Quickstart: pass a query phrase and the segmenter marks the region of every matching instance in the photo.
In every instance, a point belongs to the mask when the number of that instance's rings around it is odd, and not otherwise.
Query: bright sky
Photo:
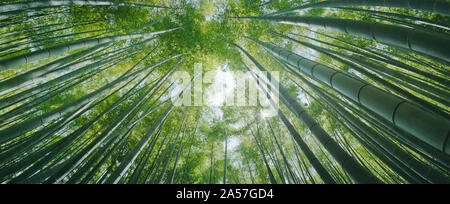
[[[211,94],[207,96],[206,103],[207,101],[207,105],[217,107],[224,105],[225,101],[227,97],[233,96],[233,95],[235,91],[236,84],[235,80],[231,71],[229,70],[228,65],[225,65],[217,68],[214,80],[214,82],[211,86],[209,90]]]

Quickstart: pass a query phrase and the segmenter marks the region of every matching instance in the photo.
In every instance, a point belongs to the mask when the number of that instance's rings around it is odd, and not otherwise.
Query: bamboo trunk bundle
[[[450,46],[450,37],[447,35],[436,33],[432,33],[401,26],[362,21],[356,20],[342,19],[327,17],[303,16],[263,16],[261,17],[238,17],[238,19],[243,19],[264,21],[303,26],[303,25],[315,27],[353,35],[378,42],[407,50],[411,50],[419,53],[425,56],[429,56],[437,59],[446,64],[450,64],[450,53],[448,49]]]
[[[102,0],[91,1],[79,0],[38,0],[36,1],[31,1],[0,5],[0,17],[4,17],[13,14],[19,14],[31,10],[38,10],[52,8],[56,8],[64,6],[84,6],[88,5],[93,6],[119,6],[134,7],[153,8],[157,8],[174,9],[176,8],[163,6],[138,3],[122,2]]]
[[[83,105],[97,99],[100,95],[101,96],[109,91],[119,84],[132,78],[140,74],[149,69],[154,68],[171,60],[172,59],[180,57],[182,55],[176,55],[165,59],[155,64],[144,69],[140,70],[128,75],[121,77],[97,90],[85,96],[75,100],[69,103],[35,118],[30,119],[22,123],[8,128],[1,131],[0,132],[1,137],[0,138],[1,143],[8,141],[15,138],[36,128],[45,124],[46,123],[58,118],[71,111],[78,108]]]
[[[358,79],[356,79],[347,74],[333,69],[300,56],[294,53],[273,45],[254,39],[249,38],[283,60],[314,79],[322,82],[328,85],[340,93],[350,98],[354,101],[373,111],[396,126],[413,135],[424,142],[445,153],[450,155],[450,143],[448,140],[450,129],[450,121],[438,115],[426,111],[416,105],[377,88]]]
[[[311,3],[296,7],[280,11],[268,15],[277,15],[289,13],[305,9],[325,8],[342,7],[362,7],[367,6],[382,7],[399,8],[408,9],[412,9],[440,14],[450,16],[450,2],[445,0],[329,0],[315,3]]]
[[[279,85],[279,90],[280,98],[287,107],[295,114],[297,118],[301,120],[324,147],[338,162],[346,172],[348,172],[356,182],[361,183],[380,183],[377,177],[376,177],[370,172],[366,169],[362,167],[359,163],[340,147],[336,142],[313,118],[296,100],[279,82],[271,81],[273,82],[264,82],[271,86],[275,86]],[[267,73],[267,70],[252,56],[244,49],[238,45],[233,44],[243,52],[260,70]]]
[[[139,38],[149,39],[155,36],[180,29],[181,28],[175,28],[166,30],[147,33],[140,34],[120,35],[108,37],[99,38],[95,39],[85,39],[72,42],[36,51],[26,54],[6,59],[0,61],[0,70],[6,70],[22,66],[29,63],[40,60],[55,56],[72,51],[97,45],[125,40]]]

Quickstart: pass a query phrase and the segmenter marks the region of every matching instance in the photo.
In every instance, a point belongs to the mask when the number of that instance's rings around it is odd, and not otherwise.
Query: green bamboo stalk
[[[257,123],[257,134],[259,138],[260,142],[260,144],[267,154],[273,166],[274,166],[279,178],[280,178],[282,184],[287,184],[285,176],[283,172],[280,164],[275,152],[274,152],[273,148],[268,148],[263,140],[263,138],[261,135],[260,130],[259,123]],[[270,144],[269,147],[271,147]]]
[[[32,39],[26,40],[25,38],[24,42],[19,42],[12,44],[14,45],[5,46],[0,49],[0,52],[9,52],[14,50],[15,49],[19,49],[23,50],[28,49],[31,47],[36,47],[49,46],[47,45],[49,41],[52,43],[57,42],[61,43],[64,39],[70,38],[74,38],[77,36],[102,32],[109,33],[105,31],[109,31],[112,29],[96,29],[98,30],[93,30],[74,33],[62,35],[60,35],[53,37],[41,39],[33,40]],[[37,36],[32,36],[35,37]]]
[[[149,171],[147,174],[146,178],[144,183],[150,183],[154,184],[158,178],[157,177],[157,171],[162,164],[163,161],[166,155],[168,155],[170,148],[175,135],[175,131],[171,129],[171,133],[167,134],[171,136],[167,136],[166,134],[166,138],[170,138],[166,145],[163,145],[165,141],[166,139],[161,143],[160,148],[157,155],[154,158],[155,161],[153,162]],[[163,152],[162,153],[162,148],[163,146],[165,147]]]
[[[323,91],[322,89],[318,87],[311,83],[302,76],[297,73],[291,68],[287,65],[283,64],[288,70],[291,73],[303,81],[310,87],[318,92],[319,96],[333,108],[337,113],[341,114],[342,110],[345,112],[347,110],[343,109],[338,109],[335,107],[340,105],[336,105],[330,104],[329,98],[333,97],[335,102],[336,101],[340,100],[336,97],[328,94],[328,96],[324,96]],[[374,120],[368,117],[367,113],[363,114],[359,114],[360,111],[357,110],[351,106],[350,106],[346,103],[340,103],[342,104],[354,113],[356,113],[362,118],[365,120],[369,121],[371,123],[375,126],[382,121],[382,119],[376,120]],[[366,124],[360,123],[362,122],[358,120],[353,118],[353,121],[357,121],[355,122],[347,122],[353,125],[357,122],[360,126],[355,130],[360,132],[364,132],[363,131],[365,132],[361,135],[371,135],[366,133],[368,131],[357,129],[364,126]],[[407,168],[400,167],[406,171],[410,171],[411,169],[418,168],[425,168],[419,164],[413,164],[409,163],[410,167],[405,167]],[[437,158],[444,159],[442,160],[443,164],[448,163],[448,156],[444,157],[447,159],[441,158],[439,157],[441,156],[436,156],[436,160]],[[367,137],[365,142],[367,142],[367,140],[370,140],[369,143],[373,143],[376,141],[369,137]],[[408,158],[402,160],[408,162],[414,162],[409,160],[413,160],[416,158]],[[387,141],[391,143],[387,145],[391,145],[389,148],[392,150],[392,142],[389,141],[382,138],[384,141],[382,142],[386,142]],[[354,116],[350,115],[346,116],[348,117],[341,116],[346,120],[351,120],[347,118],[350,118]],[[427,171],[422,171],[422,173],[434,172],[432,171],[434,170],[425,170]],[[390,133],[388,130],[386,133],[388,135],[392,135],[396,133]],[[377,147],[374,148],[378,151],[384,151],[386,150],[381,150]],[[394,160],[396,156],[390,156],[388,157]],[[387,130],[383,127],[380,129],[384,131],[381,132],[385,132]],[[398,155],[400,155],[405,156],[402,158],[408,157],[408,155],[403,155],[399,153]],[[377,134],[379,133],[374,133],[372,129],[370,134]],[[337,119],[335,120],[339,122],[342,124],[341,120]],[[398,148],[394,151],[403,151]],[[403,164],[394,163],[397,165],[403,166]],[[390,155],[390,153],[386,152],[385,155]],[[374,145],[379,145],[377,144],[381,142],[377,142],[376,144],[371,144]],[[381,138],[377,135],[375,135],[374,138],[376,137]],[[373,146],[370,147],[373,149]],[[324,97],[328,97],[328,98],[324,98]],[[415,174],[414,171],[413,174]],[[303,88],[302,89],[305,91]]]
[[[0,20],[1,25],[11,25],[8,23],[17,22],[23,22],[32,19],[38,19],[44,17],[46,17],[50,15],[55,14],[52,12],[41,12],[43,13],[39,13],[27,16],[14,16]],[[64,11],[59,11],[55,13],[61,13],[64,12],[64,13],[68,13],[68,10],[62,10]]]
[[[169,115],[174,108],[173,104],[170,105],[170,106],[163,114],[154,124],[135,147],[134,148],[127,156],[117,169],[114,172],[106,181],[106,183],[118,183],[123,176],[137,158],[137,157],[144,147],[155,133],[157,128],[160,126],[164,125],[163,122]],[[184,90],[180,93],[179,98],[183,95],[185,90]],[[193,79],[197,77],[195,75],[195,77]]]
[[[322,165],[320,162],[304,141],[300,135],[295,129],[295,128],[285,115],[281,110],[274,102],[272,98],[269,98],[271,104],[275,110],[278,110],[278,115],[294,139],[313,167],[325,183],[330,184],[334,184],[336,183],[329,173],[328,172]],[[260,88],[264,91],[267,96],[268,94],[267,90],[262,87],[264,86],[260,84]],[[254,76],[257,81],[259,77],[255,74],[253,72],[252,76]]]
[[[162,131],[162,128],[160,128],[153,139],[151,141],[147,148],[147,149],[143,154],[143,155],[140,160],[137,164],[135,169],[129,179],[127,183],[130,184],[137,184],[141,176],[144,169],[147,165],[148,160],[149,162],[150,157],[152,154],[155,147],[156,143],[159,138]]]
[[[228,144],[228,135],[225,129],[225,146],[224,161],[224,169],[223,184],[227,184],[227,160]]]
[[[53,71],[41,75],[35,74],[36,72],[32,71],[15,77],[15,79],[21,78],[21,83],[26,83],[26,79],[29,78],[34,81],[38,78],[48,78],[48,75],[54,76],[61,75],[60,77],[44,83],[32,88],[6,98],[0,99],[0,109],[6,108],[19,102],[20,101],[32,96],[33,95],[40,93],[48,89],[82,74],[88,73],[93,71],[96,74],[115,65],[122,60],[133,55],[142,50],[135,51],[130,54],[120,56],[116,59],[112,58],[112,60],[105,57],[113,57],[122,53],[126,51],[125,49],[123,52],[114,52],[104,55],[97,56],[84,61],[76,62]],[[95,61],[95,59],[102,59],[98,61],[83,67],[82,66],[89,63],[91,61]],[[0,117],[0,122],[4,117],[8,117],[6,114],[1,116]],[[112,62],[113,63],[105,68],[101,67]],[[38,75],[38,77],[34,77],[31,75]],[[157,47],[157,46],[151,51],[153,52]],[[2,83],[4,82],[0,82],[0,88]],[[94,70],[98,68],[98,71]],[[70,73],[63,74],[67,72]]]
[[[424,178],[431,182],[436,183],[448,183],[450,182],[449,178],[446,177],[432,168],[420,162],[399,148],[392,142],[382,136],[369,127],[352,115],[338,104],[334,101],[329,98],[320,91],[319,91],[317,87],[313,87],[315,91],[327,101],[333,104],[333,107],[335,107],[337,112],[342,114],[346,118],[353,124],[363,132],[369,136],[383,148],[393,156],[413,170]],[[309,86],[314,86],[309,83],[308,82]]]
[[[193,145],[194,145],[194,141],[195,135],[198,129],[198,124],[199,126],[200,119],[198,119],[196,123],[195,128],[193,133],[191,133],[191,139],[188,152],[185,163],[185,165],[181,179],[180,184],[184,184],[184,181],[186,177],[188,169],[188,166],[190,162],[190,157]]]
[[[55,8],[65,6],[84,6],[88,5],[95,6],[119,6],[134,7],[155,8],[159,8],[174,9],[176,8],[163,6],[137,3],[122,2],[110,1],[103,1],[99,0],[93,1],[71,0],[38,0],[36,1],[32,1],[0,5],[0,17],[9,15],[14,14],[22,13],[29,10],[37,10],[51,8]]]
[[[115,138],[116,136],[121,134],[126,128],[118,129],[121,124],[136,110],[141,109],[145,103],[143,103],[146,96],[150,95],[150,92],[154,90],[156,86],[169,76],[172,71],[171,69],[165,76],[161,78],[150,88],[133,104],[124,112],[120,115],[118,120],[113,123],[99,136],[85,148],[83,150],[81,153],[73,157],[68,161],[64,164],[62,169],[58,171],[58,174],[53,175],[47,182],[53,183],[58,181],[63,178],[76,166],[90,154],[100,145],[105,142],[108,142],[111,138]],[[149,77],[153,70],[152,70],[137,84],[135,86],[132,90],[146,81]],[[133,129],[137,123],[134,123],[130,125]],[[136,115],[132,116],[135,117]]]
[[[260,140],[258,140],[254,133],[252,129],[250,129],[253,136],[255,140],[262,157],[266,168],[269,175],[270,181],[273,184],[277,184],[277,182],[271,169],[268,163],[266,156],[262,147],[261,148]]]
[[[137,156],[142,149],[143,146],[152,138],[150,138],[156,131],[154,130],[160,126],[164,125],[163,122],[173,109],[173,105],[171,105],[161,117],[146,134],[143,139],[141,139],[140,143],[134,148],[132,152],[129,153],[124,161],[113,173],[105,182],[108,183],[118,183],[124,174],[130,167],[132,163],[136,160]]]
[[[268,122],[267,122],[271,131],[271,133],[280,152],[283,158],[283,160],[285,164],[288,171],[288,172],[293,180],[295,180],[296,183],[300,183],[299,182],[297,178],[297,177],[292,170],[292,168],[288,161],[288,160],[282,148],[282,146],[275,135],[275,133],[270,123]]]
[[[277,15],[284,14],[306,9],[326,8],[339,7],[344,7],[351,6],[349,7],[360,6],[373,6],[395,8],[412,9],[440,14],[450,16],[450,2],[443,0],[429,0],[425,1],[417,0],[372,0],[368,1],[352,0],[329,0],[315,3],[311,3],[276,12],[268,15]]]
[[[413,16],[387,12],[372,10],[354,8],[350,8],[338,7],[338,9],[353,11],[364,12],[376,17],[382,17],[382,19],[396,23],[401,24],[419,29],[423,29],[427,31],[436,31],[427,28],[418,24],[430,25],[439,28],[447,30],[450,30],[450,25],[447,25],[447,24],[434,21],[424,18],[417,17]],[[410,20],[414,22],[415,23],[410,23],[403,20]],[[393,19],[393,17],[397,18],[402,20],[399,20]]]
[[[360,66],[364,67],[402,85],[407,88],[422,94],[432,99],[445,105],[448,105],[450,100],[450,94],[437,88],[421,82],[397,72],[384,67],[377,64],[364,61],[349,55],[340,53],[336,51],[325,49],[307,42],[296,40],[282,34],[276,33],[278,35],[284,38],[298,43],[329,56],[354,69],[360,72],[376,82],[385,86],[410,101],[420,105],[423,108],[434,112],[445,118],[449,118],[449,114],[429,102],[424,100],[392,83],[385,80],[359,67]],[[434,94],[435,95],[431,95],[427,92],[420,90],[424,89]],[[422,88],[420,89],[413,86],[415,86]],[[440,96],[442,97],[435,97]]]
[[[375,51],[368,48],[359,46],[353,43],[331,36],[324,33],[309,30],[309,31],[319,35],[325,36],[326,37],[337,41],[354,48],[362,52],[371,55],[367,56],[367,57],[387,63],[409,72],[416,73],[417,75],[427,77],[433,81],[438,82],[446,86],[440,88],[449,90],[447,86],[450,86],[450,81],[434,74],[426,70],[420,69],[414,66],[409,65],[398,60],[393,58],[397,57],[412,63],[419,63],[419,65],[427,67],[432,67],[429,65],[427,65],[422,62],[412,61],[412,59],[400,56],[391,56],[391,54],[387,54],[380,50]],[[435,69],[434,67],[430,69]]]
[[[255,178],[253,174],[252,168],[251,167],[247,159],[244,159],[249,170],[250,176],[250,178],[252,182],[252,184],[255,184],[256,183]]]
[[[296,100],[294,97],[292,97],[282,85],[278,84],[280,89],[279,93],[283,102],[296,116],[299,119],[310,129],[313,134],[330,153],[340,164],[344,170],[346,170],[352,177],[356,181],[360,183],[381,183],[375,176],[365,169],[343,150],[323,129],[308,113]],[[267,71],[258,61],[246,51],[242,47],[235,45],[249,57],[256,66],[263,72],[267,73]],[[275,86],[274,82],[265,82],[266,84]]]
[[[58,171],[54,174],[48,179],[47,178],[46,183],[56,183],[60,182],[62,178],[65,178],[68,174],[70,172],[77,166],[86,158],[91,154],[92,154],[95,149],[100,148],[101,144],[107,143],[113,138],[117,135],[114,133],[121,134],[116,131],[118,127],[122,124],[125,119],[137,109],[141,108],[142,102],[147,95],[148,91],[142,95],[128,108],[118,117],[118,119],[108,126],[100,135],[95,138],[95,140],[90,143],[85,147],[77,154],[72,156],[66,161],[62,164],[58,166]],[[68,181],[73,182],[73,179]]]
[[[316,182],[314,178],[311,174],[309,170],[309,168],[302,156],[301,157],[300,151],[297,146],[294,145],[294,149],[296,152],[296,154],[295,154],[300,167],[302,171],[302,172],[306,172],[306,176],[307,175],[309,180],[312,184],[316,184]],[[305,180],[307,180],[306,177],[305,175]]]
[[[88,162],[84,164],[81,168],[77,170],[75,174],[74,173],[66,183],[71,184],[73,184],[78,183],[82,181],[81,178],[86,174],[90,172],[96,170],[91,168],[101,157],[108,156],[104,154],[108,151],[108,150],[111,145],[117,142],[117,140],[122,140],[126,136],[128,132],[130,132],[134,129],[135,125],[134,125],[129,128],[131,120],[130,118],[130,121],[122,128],[116,131],[111,135],[111,139],[104,145],[90,158]],[[128,127],[128,131],[124,134],[122,136],[122,134]],[[138,109],[144,108],[142,104]],[[150,148],[147,149],[150,150]]]
[[[99,21],[91,21],[84,23],[76,24],[69,26],[39,33],[34,33],[19,37],[19,38],[10,39],[7,41],[3,41],[0,45],[2,48],[1,47],[0,51],[5,52],[11,49],[18,47],[22,45],[25,45],[33,43],[37,43],[42,41],[58,39],[58,36],[55,37],[42,39],[34,40],[32,39],[36,39],[36,37],[49,35],[50,34],[54,34],[60,31],[68,30],[83,26],[85,26],[97,23]],[[65,37],[70,36],[75,34],[70,34],[68,35],[62,35],[62,37]],[[4,40],[8,39],[9,38],[4,38]]]
[[[354,101],[373,111],[396,126],[437,149],[447,154],[450,154],[450,144],[447,140],[450,129],[450,121],[438,115],[425,111],[413,104],[398,97],[383,91],[366,83],[349,76],[348,74],[334,70],[326,66],[307,59],[278,47],[253,39],[252,40],[265,48],[275,55],[279,57],[289,64],[316,80],[321,81],[340,93],[350,98]]]
[[[89,162],[84,165],[82,169],[78,170],[76,174],[71,177],[68,183],[74,183],[78,181],[83,175],[87,173],[88,169],[93,164],[102,156],[105,151],[106,153],[108,145],[104,145],[101,150],[98,151],[95,156],[92,157]],[[145,116],[153,112],[155,109],[147,110],[144,116],[137,119],[133,122],[131,122],[131,118],[127,124],[120,129],[112,133],[111,137],[114,138],[118,136],[116,135],[120,135],[127,129],[129,131],[133,130],[139,122],[145,118]],[[157,91],[153,91],[153,92],[143,104],[142,102],[143,98],[135,103],[130,107],[135,107],[137,108],[132,108],[127,112],[131,113],[134,109],[140,109],[144,107],[154,95]],[[157,90],[164,80],[169,76],[171,72],[168,72],[165,76],[161,77],[149,90],[147,93],[142,96],[146,96],[149,92],[153,90]],[[145,77],[130,90],[134,90],[139,86],[146,81],[147,77]],[[122,118],[122,123],[127,116],[125,115],[118,118]],[[129,92],[123,96],[127,96],[133,92]],[[119,105],[121,101],[118,101]],[[139,105],[140,102],[143,105]],[[136,115],[132,117],[138,117]],[[120,121],[116,124],[120,124]],[[142,59],[145,59],[148,55],[147,56]],[[140,106],[139,108],[136,106]],[[113,141],[115,140],[110,140]]]
[[[294,35],[306,38],[338,49],[347,51],[351,52],[356,55],[378,62],[389,64],[406,71],[401,73],[407,76],[416,80],[420,81],[420,83],[426,83],[434,86],[438,86],[440,89],[449,90],[450,81],[441,77],[425,71],[424,70],[420,70],[416,68],[402,62],[394,59],[389,56],[374,52],[371,51],[358,46],[352,43],[349,43],[345,41],[339,40],[339,42],[346,44],[358,49],[359,50],[352,49],[334,44],[330,43],[303,35],[293,34]],[[314,33],[321,35],[337,40],[337,38],[316,32]],[[408,73],[409,72],[413,72],[420,76],[418,77]],[[420,78],[421,77],[425,77],[431,80],[431,81]]]
[[[145,177],[143,183],[146,184],[153,172],[153,171],[159,162],[160,160],[160,156],[162,152],[163,145],[169,137],[167,133],[164,138],[161,142],[158,149],[156,155],[152,158],[154,158]],[[169,144],[171,140],[172,139],[170,139]],[[165,154],[164,152],[163,155]]]
[[[122,58],[127,56],[127,54],[121,58],[113,59],[111,64],[107,66],[99,66],[97,70],[89,71],[91,72],[86,73],[85,77],[81,76],[77,77],[79,79],[74,83],[70,83],[70,81],[59,81],[62,85],[53,90],[51,86],[45,88],[41,90],[37,89],[40,87],[33,88],[16,95],[11,96],[0,100],[0,106],[2,109],[8,107],[17,103],[23,102],[32,97],[38,96],[36,98],[27,103],[24,103],[18,107],[15,108],[6,113],[2,114],[0,117],[0,121],[10,121],[19,116],[25,114],[31,110],[35,109],[33,108],[53,98],[59,94],[65,91],[69,90],[87,79],[100,73],[112,67],[121,62]],[[129,56],[135,55],[133,53],[128,55]],[[48,85],[47,83],[42,85]]]
[[[58,16],[62,17],[64,16],[60,14],[68,14],[71,12],[67,10],[63,10],[63,11],[52,12],[44,13],[22,17],[23,18],[18,17],[14,19],[12,18],[9,19],[13,19],[9,21],[9,22],[1,24],[0,27],[1,28],[12,28],[17,25],[22,25],[31,21],[40,19],[45,20],[49,18],[54,16]],[[1,13],[0,15],[1,17]]]
[[[127,54],[126,56],[113,60],[111,64],[105,67],[98,67],[97,66],[98,70],[93,70],[85,75],[87,76],[80,79],[74,83],[60,87],[54,90],[50,89],[45,90],[45,92],[49,92],[43,96],[39,96],[35,99],[31,101],[21,105],[1,115],[0,116],[0,120],[3,124],[7,121],[15,120],[17,117],[28,114],[30,110],[34,111],[33,108],[38,106],[54,98],[60,94],[67,91],[84,82],[92,77],[97,75],[104,71],[113,67],[119,63],[127,56],[132,56]],[[21,102],[20,100],[24,100],[30,97],[35,94],[39,94],[40,92],[34,89],[30,89],[17,95],[12,96],[8,98],[5,98],[7,104],[3,107],[7,107],[16,103]],[[3,104],[4,100],[0,100]],[[31,92],[38,92],[36,93],[29,93]],[[19,98],[18,101],[15,99]],[[48,85],[47,83],[43,85]]]
[[[183,132],[178,149],[177,154],[172,170],[172,172],[168,180],[169,181],[168,184],[173,184],[176,171],[176,168],[181,155],[183,151],[184,145],[184,141],[186,130],[186,124],[184,124],[184,128]]]
[[[163,180],[165,176],[170,163],[172,159],[173,155],[174,152],[181,134],[181,131],[185,122],[186,118],[186,114],[184,114],[183,121],[178,130],[176,136],[175,140],[173,144],[166,160],[163,167],[162,171],[163,172],[159,175],[157,184],[163,184]]]
[[[59,153],[59,150],[61,150],[68,145],[78,137],[76,136],[82,135],[95,123],[100,120],[103,116],[112,111],[125,100],[129,97],[134,90],[132,88],[122,97],[92,120],[87,123],[63,139],[47,147],[27,156],[24,160],[15,163],[11,166],[7,167],[1,171],[3,173],[15,171],[25,168],[35,161],[37,159],[43,155],[47,156],[39,161],[41,162],[33,164],[33,166],[23,173],[16,179],[25,178],[35,171],[40,169],[44,165],[48,163],[52,157]],[[130,83],[131,81],[129,82],[100,101],[87,108],[77,112],[73,113],[66,120],[73,118],[77,118],[86,111],[89,110],[98,105],[119,91]],[[39,132],[44,132],[44,135],[38,135],[39,137],[43,137],[47,136],[51,132],[48,127],[44,129]],[[60,128],[63,125],[68,123],[64,121],[62,124],[58,123],[53,127],[49,127],[52,129]]]
[[[125,140],[129,135],[132,131],[131,132],[131,128],[118,142],[114,144],[114,145],[107,153],[103,155],[103,157],[89,172],[81,181],[80,183],[82,184],[86,184],[90,182],[88,181],[91,181],[97,172],[106,161],[111,155],[114,152],[123,145]]]
[[[153,32],[140,34],[122,35],[115,36],[109,37],[105,37],[96,39],[80,40],[73,42],[68,43],[32,52],[27,54],[14,57],[3,60],[0,60],[0,70],[6,70],[21,66],[38,60],[45,59],[50,57],[59,55],[67,52],[77,50],[79,49],[97,45],[111,42],[115,42],[123,40],[139,38],[149,39],[155,36],[180,29],[181,28],[175,28],[162,31]]]
[[[450,161],[450,157],[445,153],[429,145],[395,126],[394,124],[383,118],[375,112],[363,106],[349,97],[345,95],[342,95],[347,101],[352,103],[356,106],[360,106],[360,109],[358,110],[351,106],[346,103],[341,103],[343,104],[354,113],[358,113],[364,111],[360,116],[369,122],[383,132],[386,132],[386,134],[392,136],[396,139],[401,142],[409,148],[414,150],[423,157],[434,164],[437,161],[441,162],[437,166],[445,166],[448,170],[448,165]],[[290,72],[301,79],[303,77],[298,74],[302,72],[297,73],[285,63],[281,62],[288,70]],[[333,89],[331,86],[321,81],[317,81],[323,86]],[[426,153],[429,155],[425,155],[422,151]],[[432,159],[428,156],[431,155]]]
[[[109,91],[117,85],[136,76],[149,69],[154,68],[171,60],[172,59],[180,57],[182,55],[177,55],[168,58],[157,63],[151,66],[128,75],[117,79],[112,82],[93,92],[85,96],[71,102],[58,108],[44,114],[36,118],[30,119],[22,123],[6,129],[1,131],[0,130],[0,135],[3,135],[0,139],[0,143],[5,142],[12,139],[17,137],[31,130],[55,119],[83,105],[84,104],[94,100],[98,97]]]
[[[102,21],[100,20],[88,20],[84,21],[79,21],[65,22],[48,24],[29,27],[24,28],[16,30],[5,32],[1,33],[0,36],[3,39],[8,39],[12,36],[21,36],[29,34],[27,33],[32,33],[37,32],[43,30],[47,30],[45,29],[63,25],[72,24],[80,24],[84,25],[84,23],[97,23]]]
[[[302,26],[304,25],[316,27],[328,30],[332,30],[337,32],[349,34],[376,41],[385,44],[401,48],[407,50],[412,50],[426,56],[431,56],[442,61],[444,63],[450,64],[450,53],[447,49],[450,45],[450,38],[448,35],[426,32],[401,26],[354,20],[325,17],[305,16],[263,16],[261,17],[238,17],[242,19],[264,21]]]

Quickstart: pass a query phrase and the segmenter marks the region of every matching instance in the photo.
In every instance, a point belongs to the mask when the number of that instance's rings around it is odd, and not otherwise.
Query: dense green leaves
[[[166,184],[271,183],[277,184],[322,183],[449,183],[449,109],[449,31],[448,2],[440,0],[357,1],[247,0],[226,1],[208,0],[127,0],[83,1],[79,0],[23,1],[13,0],[0,4],[0,183],[162,183]],[[204,99],[220,104],[221,99],[232,95],[232,90],[247,89],[247,85],[238,84],[235,71],[250,71],[259,83],[259,87],[272,102],[277,98],[266,91],[277,87],[260,77],[255,70],[280,72],[279,104],[248,106],[178,106],[170,99],[194,93],[186,84],[170,81],[175,71],[185,71],[194,77],[194,67],[202,64],[203,72],[216,71],[214,82],[203,85]],[[217,90],[214,84],[225,81],[230,90]],[[245,99],[256,97],[246,93]]]

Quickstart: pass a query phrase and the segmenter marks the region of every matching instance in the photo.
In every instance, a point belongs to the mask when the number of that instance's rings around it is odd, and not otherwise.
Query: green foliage
[[[107,47],[80,59],[74,59],[72,63],[91,57],[122,49],[123,53],[101,58],[108,62],[49,87],[0,109],[0,132],[33,119],[39,122],[41,116],[89,94],[113,82],[136,65],[130,72],[140,71],[171,56],[183,53],[181,64],[173,60],[120,82],[82,106],[59,115],[16,137],[0,143],[0,183],[66,183],[76,175],[81,177],[75,183],[105,183],[114,175],[119,183],[169,183],[173,174],[173,183],[191,183],[195,184],[222,183],[224,174],[225,152],[227,152],[227,183],[271,183],[269,170],[277,183],[324,183],[292,137],[291,133],[277,116],[271,117],[262,116],[263,107],[171,107],[170,91],[185,88],[161,79],[171,70],[193,72],[195,63],[202,63],[204,72],[214,71],[224,67],[231,71],[246,71],[244,64],[255,70],[254,64],[229,42],[239,44],[269,71],[280,71],[281,83],[342,149],[362,166],[385,183],[427,183],[430,175],[419,175],[399,161],[391,158],[382,146],[372,141],[370,134],[361,130],[361,125],[371,129],[425,168],[446,179],[449,174],[448,155],[415,141],[391,124],[383,121],[380,117],[312,78],[289,69],[268,51],[245,37],[272,43],[312,60],[321,63],[365,81],[389,93],[405,98],[402,94],[388,86],[401,82],[411,86],[399,86],[404,91],[412,94],[433,108],[430,113],[449,116],[449,66],[434,58],[352,35],[303,26],[238,19],[233,17],[261,16],[305,4],[303,0],[277,0],[273,1],[237,0],[231,1],[209,0],[125,0],[129,2],[172,7],[177,9],[165,9],[130,6],[104,6],[82,5],[29,10],[0,17],[0,60],[23,56],[32,52],[84,39],[161,31],[180,27],[181,29],[159,35],[144,45],[141,38],[116,41]],[[436,24],[424,24],[412,19],[388,16],[381,18],[370,12],[332,8],[309,9],[293,15],[340,18],[405,26],[411,26],[448,37],[450,20],[448,16],[408,9],[377,7],[377,11],[419,18]],[[306,125],[296,117],[285,104],[279,108],[286,116],[312,152],[337,183],[356,183],[323,146]],[[381,83],[335,57],[273,34],[273,30],[297,40],[310,43],[335,53],[342,53],[368,63],[377,64],[434,88],[429,89],[386,73],[375,72],[371,67],[356,63],[356,67],[378,76],[387,82]],[[87,49],[83,48],[40,60],[0,72],[0,82],[10,79],[66,56]],[[1,105],[8,98],[40,85],[33,83],[0,95]],[[363,123],[356,125],[335,108],[325,94]],[[59,66],[49,71],[45,82],[57,79]],[[103,141],[101,137],[114,122],[120,122]],[[143,84],[135,85],[148,74],[148,79]],[[156,133],[146,135],[153,128]],[[136,103],[140,98],[144,99],[142,103]],[[110,112],[103,112],[114,106]],[[161,126],[156,122],[162,119]],[[22,1],[3,1],[9,3]],[[164,118],[167,109],[169,114]]]

